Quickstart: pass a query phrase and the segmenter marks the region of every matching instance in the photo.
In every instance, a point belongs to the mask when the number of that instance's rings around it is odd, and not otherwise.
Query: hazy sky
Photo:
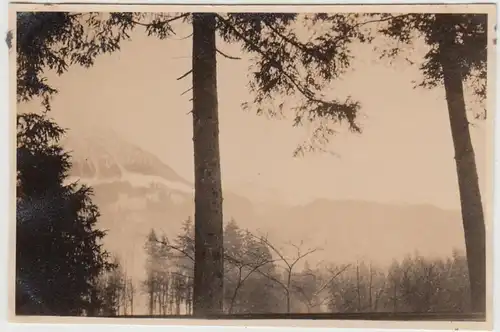
[[[218,57],[218,78],[221,154],[224,187],[254,198],[271,197],[294,203],[301,203],[315,197],[369,200],[383,202],[429,203],[446,208],[459,208],[458,191],[452,143],[445,100],[441,88],[432,91],[413,89],[412,81],[420,78],[418,68],[403,61],[391,66],[387,61],[378,61],[370,46],[356,47],[352,70],[336,83],[333,90],[338,97],[351,96],[362,103],[362,135],[340,134],[333,138],[329,148],[339,156],[316,153],[297,158],[292,157],[294,148],[308,136],[305,128],[292,128],[290,121],[270,120],[242,110],[240,104],[253,99],[247,88],[248,57],[238,61]],[[190,33],[190,27],[180,30],[174,40],[162,41],[139,32],[133,34],[133,41],[124,44],[121,52],[98,58],[95,66],[90,69],[75,67],[61,77],[50,76],[51,82],[60,89],[60,94],[54,98],[52,115],[66,127],[80,129],[95,126],[110,128],[121,136],[158,156],[185,178],[193,181],[192,128],[190,93],[180,96],[191,84],[190,77],[179,82],[175,79],[190,69],[191,39],[179,40]],[[477,126],[471,128],[480,174],[484,174],[486,125],[476,121]],[[237,45],[223,45],[220,49],[234,56],[242,56]],[[33,110],[34,104],[20,105],[22,111]],[[416,59],[424,51],[418,49]]]

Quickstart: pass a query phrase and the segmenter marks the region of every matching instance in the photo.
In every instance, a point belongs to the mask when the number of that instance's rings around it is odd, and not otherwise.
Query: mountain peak
[[[192,184],[180,176],[170,167],[153,154],[122,138],[111,130],[105,130],[101,128],[96,128],[91,130],[69,130],[62,144],[71,153],[73,165],[71,175],[84,180],[91,185],[95,183],[123,180],[127,180],[132,183],[140,182],[142,186],[145,182],[162,183],[181,191],[192,192],[193,188]]]

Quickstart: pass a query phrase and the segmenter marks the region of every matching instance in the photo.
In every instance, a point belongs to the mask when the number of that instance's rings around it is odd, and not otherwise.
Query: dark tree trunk
[[[131,316],[135,315],[134,314],[134,290],[135,289],[131,288],[130,304],[131,310]]]
[[[194,13],[193,18],[193,49],[192,53],[193,101],[193,133],[195,176],[195,267],[193,303],[194,315],[202,318],[208,314],[218,314],[222,312],[223,304],[223,223],[221,177],[219,147],[218,110],[217,91],[216,64],[215,15],[211,13]]]
[[[393,290],[393,312],[397,312],[398,308],[397,307],[397,294],[398,282],[397,284],[395,279],[394,281]]]
[[[148,282],[150,282],[148,295],[149,299],[148,309],[149,311],[149,315],[153,315],[154,309],[154,292],[153,287],[151,283],[151,281]]]
[[[454,33],[444,33],[439,45],[440,49],[442,69],[451,130],[455,153],[455,158],[458,180],[467,258],[471,291],[471,305],[474,312],[484,313],[486,308],[486,263],[485,240],[485,223],[474,151],[471,140],[464,98],[462,74],[456,58],[453,51]],[[453,22],[448,22],[452,15],[437,15],[438,26],[451,26]]]

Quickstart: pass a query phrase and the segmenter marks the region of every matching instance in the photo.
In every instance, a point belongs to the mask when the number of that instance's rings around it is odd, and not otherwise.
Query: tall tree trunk
[[[134,289],[132,285],[131,287],[130,302],[131,311],[130,312],[132,317],[134,314]]]
[[[464,98],[462,73],[453,51],[454,33],[444,33],[439,45],[445,90],[455,154],[455,158],[458,180],[465,240],[471,292],[471,304],[473,312],[485,312],[486,306],[486,263],[485,240],[485,223],[474,151],[471,140]],[[451,15],[437,15],[436,22],[440,27],[452,26]]]
[[[356,280],[357,298],[357,312],[360,312],[361,310],[361,302],[360,283],[360,278],[359,267],[359,263],[357,263],[356,270]]]
[[[393,312],[397,312],[397,289],[398,285],[396,284],[396,280],[394,280],[393,291]]]
[[[153,282],[151,279],[147,282],[149,282],[149,286],[148,284],[149,290],[148,295],[149,299],[148,310],[150,316],[154,315],[153,314],[154,308],[154,293]]]
[[[193,102],[193,131],[195,178],[195,252],[194,285],[194,315],[198,317],[221,313],[223,308],[223,225],[221,175],[219,148],[218,109],[217,92],[216,63],[215,15],[211,13],[194,13],[193,18],[193,48],[192,52]]]
[[[287,282],[286,292],[287,308],[287,313],[291,313],[291,291],[290,293],[291,286],[291,282],[292,270],[290,267],[288,271]]]
[[[369,304],[368,309],[370,311],[372,311],[373,305],[372,291],[373,285],[373,275],[372,264],[370,261],[369,270],[369,284],[368,295],[369,299],[368,300]]]

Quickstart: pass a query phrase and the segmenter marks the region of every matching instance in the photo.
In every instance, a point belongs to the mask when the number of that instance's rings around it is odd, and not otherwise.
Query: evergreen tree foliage
[[[92,191],[89,187],[75,183],[67,183],[68,172],[71,166],[70,155],[62,149],[58,142],[64,133],[63,129],[43,114],[22,114],[17,116],[17,178],[16,197],[17,201],[16,244],[16,313],[27,315],[79,315],[88,312],[93,286],[98,275],[104,270],[112,266],[108,261],[108,254],[102,247],[101,241],[106,233],[96,228],[99,212],[97,206],[92,203]]]

